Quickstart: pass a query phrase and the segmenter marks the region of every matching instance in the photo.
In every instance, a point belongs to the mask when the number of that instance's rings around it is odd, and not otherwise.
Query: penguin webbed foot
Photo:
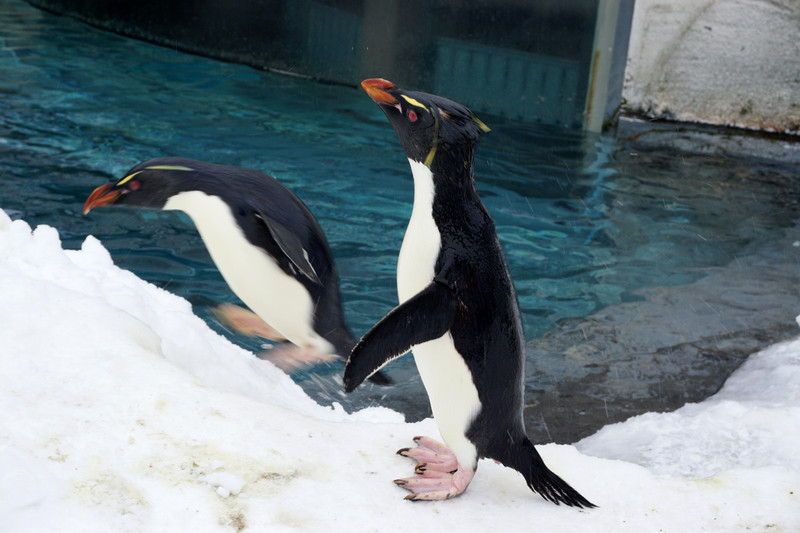
[[[212,309],[213,313],[222,324],[237,333],[251,337],[261,337],[269,340],[283,342],[287,340],[284,337],[256,314],[240,306],[229,303],[223,303]]]
[[[283,336],[256,314],[249,310],[237,305],[229,303],[222,303],[211,310],[222,324],[236,333],[251,337],[259,337],[278,342],[288,342]],[[339,359],[336,355],[317,352],[311,349],[288,345],[275,347],[257,354],[259,358],[271,362],[286,372],[290,373],[305,367],[320,363],[333,361]],[[395,384],[385,373],[378,371],[367,379],[375,385],[386,386]]]
[[[462,467],[453,472],[442,472],[434,470],[426,470],[412,478],[398,479],[393,482],[400,486],[412,492],[403,499],[411,501],[437,501],[449,499],[457,496],[464,492],[474,476],[474,470]]]
[[[427,469],[437,470],[443,472],[451,472],[457,469],[458,465],[458,461],[452,451],[444,445],[429,437],[415,437],[414,440],[418,446],[414,448],[405,448],[398,450],[397,454],[417,460],[418,464],[417,468],[423,471]]]
[[[428,437],[414,437],[417,448],[404,448],[398,451],[399,455],[415,459],[418,463],[415,469],[415,477],[394,480],[394,483],[412,492],[404,499],[414,501],[424,501],[445,500],[459,495],[466,490],[474,475],[475,470],[460,465],[452,451],[444,445]]]
[[[289,344],[284,344],[259,353],[258,358],[269,361],[282,370],[287,373],[291,373],[301,368],[317,364],[333,361],[340,358],[332,354],[325,354],[316,350]]]

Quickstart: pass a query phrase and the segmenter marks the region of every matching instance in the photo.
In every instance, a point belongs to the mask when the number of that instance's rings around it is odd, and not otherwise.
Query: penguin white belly
[[[446,444],[455,454],[460,464],[473,469],[477,460],[477,449],[466,437],[465,433],[480,409],[480,400],[470,372],[462,356],[455,348],[450,332],[439,338],[414,346],[412,350],[417,367],[427,392],[438,428]],[[435,264],[441,248],[441,236],[432,214],[434,190],[433,178],[429,169],[424,165],[409,159],[414,179],[414,203],[411,217],[401,248],[398,264],[397,278],[399,299],[402,304],[429,285],[435,276]]]
[[[281,270],[274,259],[264,251],[252,245],[236,222],[229,206],[221,198],[198,191],[186,191],[173,196],[166,202],[164,209],[180,210],[188,214],[194,223],[215,264],[232,291],[254,312],[291,342],[299,346],[310,347],[325,353],[333,353],[333,346],[313,330],[313,303],[308,292],[298,281]]]

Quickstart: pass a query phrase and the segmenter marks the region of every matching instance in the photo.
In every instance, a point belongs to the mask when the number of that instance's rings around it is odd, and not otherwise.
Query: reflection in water
[[[494,218],[518,292],[529,344],[527,421],[539,439],[571,440],[603,424],[645,409],[666,409],[711,392],[740,360],[717,348],[727,342],[747,351],[786,333],[786,322],[796,311],[796,272],[775,265],[797,265],[797,248],[785,247],[786,231],[797,218],[798,185],[791,166],[757,158],[663,148],[668,140],[691,144],[693,132],[663,131],[663,142],[643,142],[642,137],[602,137],[482,116],[492,129],[479,147],[476,159],[477,188]],[[191,301],[197,312],[223,333],[206,307],[215,302],[236,301],[216,271],[189,220],[179,214],[129,209],[99,209],[82,217],[82,203],[95,185],[118,178],[137,162],[156,156],[174,155],[260,169],[276,176],[308,203],[328,235],[339,266],[348,321],[355,334],[361,334],[396,304],[395,265],[412,201],[411,171],[381,112],[359,91],[260,73],[247,68],[194,57],[104,33],[66,19],[43,14],[22,3],[0,1],[0,207],[30,223],[55,225],[67,247],[77,248],[88,233],[96,235],[111,252],[118,265]],[[410,358],[403,358],[388,369],[399,386],[389,389],[367,387],[346,398],[340,389],[340,362],[294,376],[320,402],[341,401],[349,410],[371,404],[390,405],[416,419],[428,413],[427,400]],[[262,349],[260,341],[230,337],[253,351]]]

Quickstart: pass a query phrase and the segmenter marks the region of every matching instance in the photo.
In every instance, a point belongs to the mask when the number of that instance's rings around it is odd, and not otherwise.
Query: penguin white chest
[[[398,293],[401,304],[425,288],[433,280],[436,260],[439,254],[441,246],[441,240],[440,233],[432,215],[434,192],[433,178],[429,169],[424,165],[409,159],[414,177],[414,202],[410,219],[399,254],[397,274]]]
[[[428,395],[438,428],[446,444],[455,454],[460,464],[473,469],[477,461],[477,449],[466,437],[465,433],[480,409],[480,400],[469,369],[461,354],[456,350],[451,333],[447,332],[441,337],[412,347],[415,362]],[[441,249],[441,235],[433,217],[433,203],[435,191],[432,173],[425,165],[409,159],[414,179],[414,203],[411,217],[402,245],[398,262],[397,278],[399,299],[401,303],[412,297],[429,285],[435,276],[435,265]]]
[[[267,323],[295,345],[316,348],[324,353],[332,353],[333,347],[313,330],[313,303],[309,294],[299,282],[282,271],[275,260],[264,251],[250,243],[237,223],[229,206],[221,198],[198,191],[186,191],[171,197],[163,208],[183,211],[191,217],[211,257],[231,290],[249,307]]]

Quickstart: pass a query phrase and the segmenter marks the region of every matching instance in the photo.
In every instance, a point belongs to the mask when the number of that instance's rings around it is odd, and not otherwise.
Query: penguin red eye
[[[411,110],[409,110],[407,115],[409,120],[412,122],[416,122],[418,118],[418,117],[415,111]]]
[[[129,188],[131,191],[135,191],[139,189],[140,187],[140,182],[134,180],[129,183]]]

